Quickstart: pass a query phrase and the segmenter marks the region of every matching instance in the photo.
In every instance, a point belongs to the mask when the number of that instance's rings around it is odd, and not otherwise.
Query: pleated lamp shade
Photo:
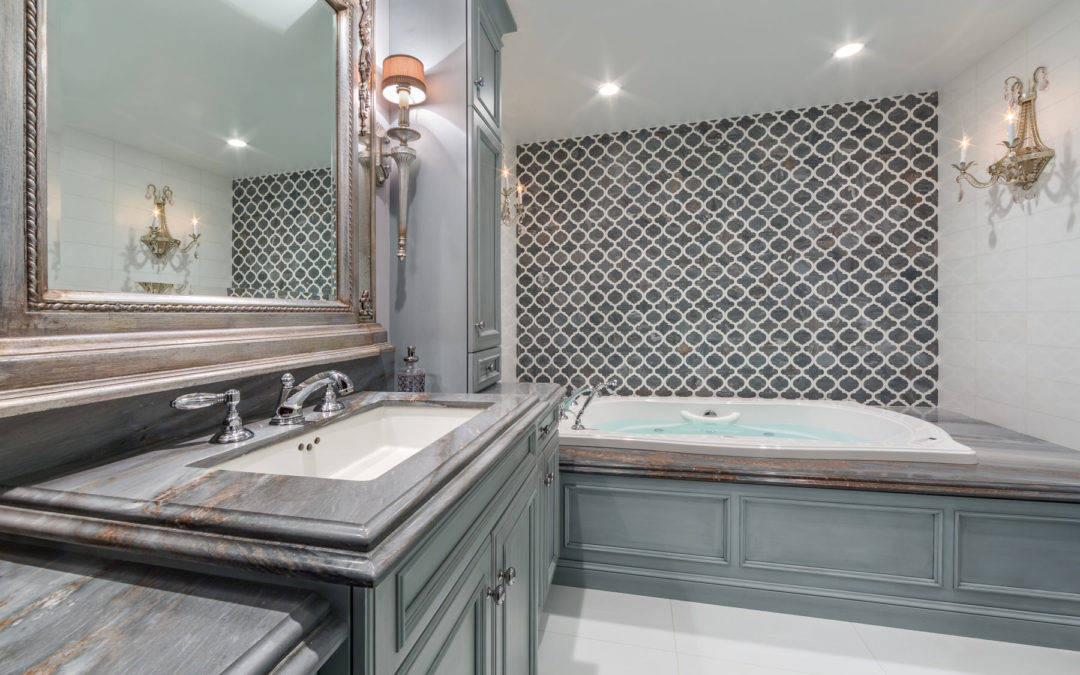
[[[389,55],[384,61],[382,74],[383,95],[388,101],[399,102],[399,87],[406,87],[409,92],[409,105],[421,104],[426,98],[426,85],[423,65],[420,60],[412,56],[402,54]]]

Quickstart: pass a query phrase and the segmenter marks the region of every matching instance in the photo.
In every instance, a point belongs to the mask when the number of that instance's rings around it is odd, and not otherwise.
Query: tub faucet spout
[[[574,393],[567,401],[564,405],[567,411],[580,396],[585,395],[586,399],[577,413],[572,428],[574,430],[584,430],[585,427],[582,422],[583,415],[595,397],[614,394],[619,382],[614,377],[599,385],[587,386]]]

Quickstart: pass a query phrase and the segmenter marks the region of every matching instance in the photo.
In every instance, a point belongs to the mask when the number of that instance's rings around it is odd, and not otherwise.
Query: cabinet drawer
[[[541,415],[537,422],[537,448],[544,448],[549,439],[558,434],[559,416],[560,406],[557,404]]]
[[[470,372],[471,392],[480,391],[498,382],[501,377],[501,348],[495,348],[469,354],[470,363],[469,368]]]

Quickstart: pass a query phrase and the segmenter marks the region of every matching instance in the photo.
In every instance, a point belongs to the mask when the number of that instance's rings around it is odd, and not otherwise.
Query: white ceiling
[[[703,120],[937,89],[1054,4],[1053,0],[510,0],[519,32],[504,36],[503,84],[504,128],[516,143]],[[855,57],[838,61],[831,52],[849,41],[865,41],[868,47]],[[623,92],[608,98],[599,97],[596,87],[608,80],[621,84]]]
[[[236,177],[331,166],[335,142],[335,43],[334,12],[324,0],[49,0],[47,41],[48,59],[47,119],[50,125],[76,127],[180,162],[232,177]],[[224,141],[231,137],[243,138],[250,146],[243,149],[229,148]]]

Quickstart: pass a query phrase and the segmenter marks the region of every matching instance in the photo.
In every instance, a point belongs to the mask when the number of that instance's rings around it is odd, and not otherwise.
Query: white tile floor
[[[1037,675],[1080,675],[1080,651],[1061,650],[704,604],[558,586],[551,587],[539,653],[539,675]]]

